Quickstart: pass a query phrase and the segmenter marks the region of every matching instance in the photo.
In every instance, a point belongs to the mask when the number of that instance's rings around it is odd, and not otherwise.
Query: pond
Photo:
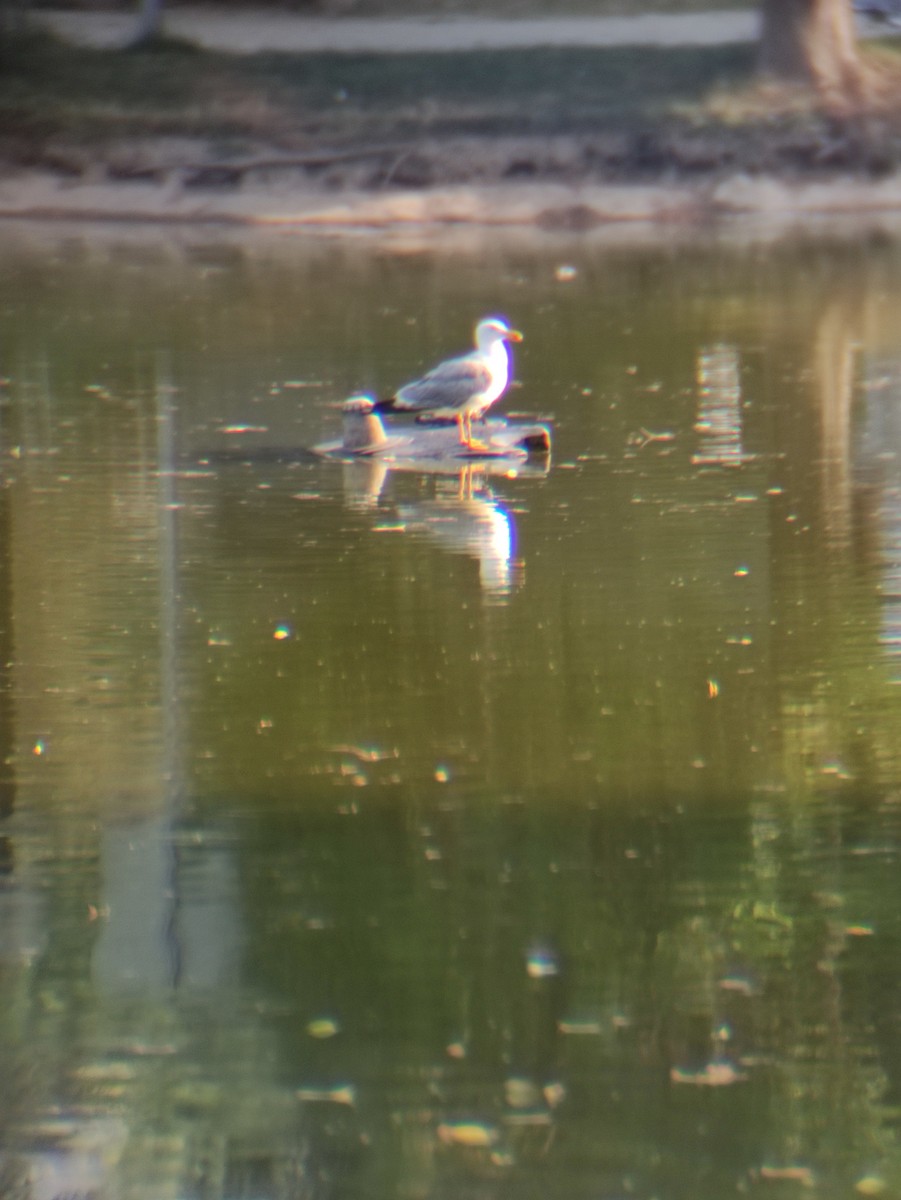
[[[280,1200],[287,1197],[615,1199],[899,1195],[901,1092],[901,474],[901,227],[825,227],[775,239],[744,231],[632,234],[307,239],[294,233],[14,226],[1,230],[0,749],[0,1193],[42,1200]],[[469,342],[475,320],[502,311],[524,332],[513,387],[497,410],[549,423],[552,454],[513,471],[399,472],[314,458],[307,449],[337,434],[345,396],[390,391]]]

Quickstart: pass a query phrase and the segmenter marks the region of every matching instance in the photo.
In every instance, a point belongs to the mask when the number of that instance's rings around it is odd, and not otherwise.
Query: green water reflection
[[[288,236],[19,228],[0,235],[2,373],[0,908],[0,1192],[15,1196],[192,1197],[676,1197],[895,1194],[901,1189],[898,861],[901,772],[901,367],[896,351],[901,255],[893,230],[824,231],[775,242],[679,235],[624,246],[613,239],[317,241]],[[503,310],[526,332],[507,409],[552,421],[551,465],[509,477],[397,474],[313,459],[302,450],[337,432],[336,402],[358,390],[386,391],[468,341],[476,317]]]

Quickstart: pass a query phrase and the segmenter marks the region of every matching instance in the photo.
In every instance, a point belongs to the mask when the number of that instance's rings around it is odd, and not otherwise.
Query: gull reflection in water
[[[427,537],[448,552],[466,555],[478,561],[480,584],[485,593],[495,596],[509,594],[516,580],[517,574],[514,560],[515,528],[511,514],[486,489],[483,494],[472,494],[465,498],[439,495],[430,500],[400,506],[398,513],[407,530]]]
[[[484,436],[475,454],[473,445],[460,443],[457,427],[438,424],[385,427],[370,397],[359,394],[342,403],[342,439],[315,446],[315,453],[343,462],[345,502],[356,511],[377,513],[381,519],[387,509],[382,496],[390,474],[400,472],[436,481],[433,496],[397,504],[395,529],[427,538],[449,553],[465,555],[478,561],[481,588],[487,596],[506,596],[518,580],[514,557],[515,528],[511,513],[496,499],[487,481],[491,478],[513,478],[528,475],[545,477],[549,470],[550,432],[546,425],[483,421]]]
[[[447,472],[436,473],[435,493],[427,498],[398,503],[393,509],[386,508],[383,493],[391,468],[384,462],[360,462],[345,465],[343,477],[346,503],[357,511],[371,511],[383,523],[387,512],[393,511],[399,530],[433,543],[448,553],[467,556],[478,563],[480,586],[487,597],[506,597],[522,580],[522,568],[515,558],[516,530],[513,515],[493,493],[486,477],[489,473],[474,464],[463,467],[454,474]]]

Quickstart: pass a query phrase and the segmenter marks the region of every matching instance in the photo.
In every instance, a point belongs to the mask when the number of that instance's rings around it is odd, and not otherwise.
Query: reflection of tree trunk
[[[760,66],[763,71],[784,80],[812,85],[829,100],[851,103],[862,100],[866,89],[865,72],[858,53],[851,6],[847,0],[763,0],[760,51]]]
[[[15,712],[12,694],[11,670],[14,657],[13,634],[13,591],[11,561],[11,507],[9,486],[0,486],[0,572],[0,819],[7,816],[13,811],[15,795]],[[0,875],[4,870],[0,864]]]
[[[840,296],[829,303],[819,319],[813,343],[812,368],[815,396],[819,404],[821,481],[822,489],[821,501],[826,535],[831,542],[845,543],[850,539],[852,514],[851,473],[851,413],[853,394],[855,329],[845,296]]]

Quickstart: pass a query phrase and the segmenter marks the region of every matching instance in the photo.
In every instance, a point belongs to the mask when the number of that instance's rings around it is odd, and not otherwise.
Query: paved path
[[[167,33],[211,49],[235,53],[254,53],[260,51],[378,53],[432,52],[553,46],[657,46],[714,45],[755,40],[758,34],[757,8],[677,14],[646,14],[630,17],[589,17],[569,16],[501,19],[473,17],[397,18],[318,18],[265,10],[217,10],[185,7],[170,10],[164,19]],[[114,46],[124,43],[136,25],[136,16],[129,13],[32,10],[32,15],[70,41],[97,46]],[[887,35],[896,32],[861,18],[858,28],[860,36]]]
[[[177,8],[166,13],[166,32],[212,49],[244,54],[265,50],[393,53],[534,47],[541,46],[714,45],[755,39],[757,32],[757,11],[716,11],[692,14],[648,14],[631,17],[546,17],[503,20],[484,18],[313,18],[278,12]],[[135,16],[120,11],[108,13],[35,10],[33,16],[74,42],[102,46],[121,44],[135,25]]]

